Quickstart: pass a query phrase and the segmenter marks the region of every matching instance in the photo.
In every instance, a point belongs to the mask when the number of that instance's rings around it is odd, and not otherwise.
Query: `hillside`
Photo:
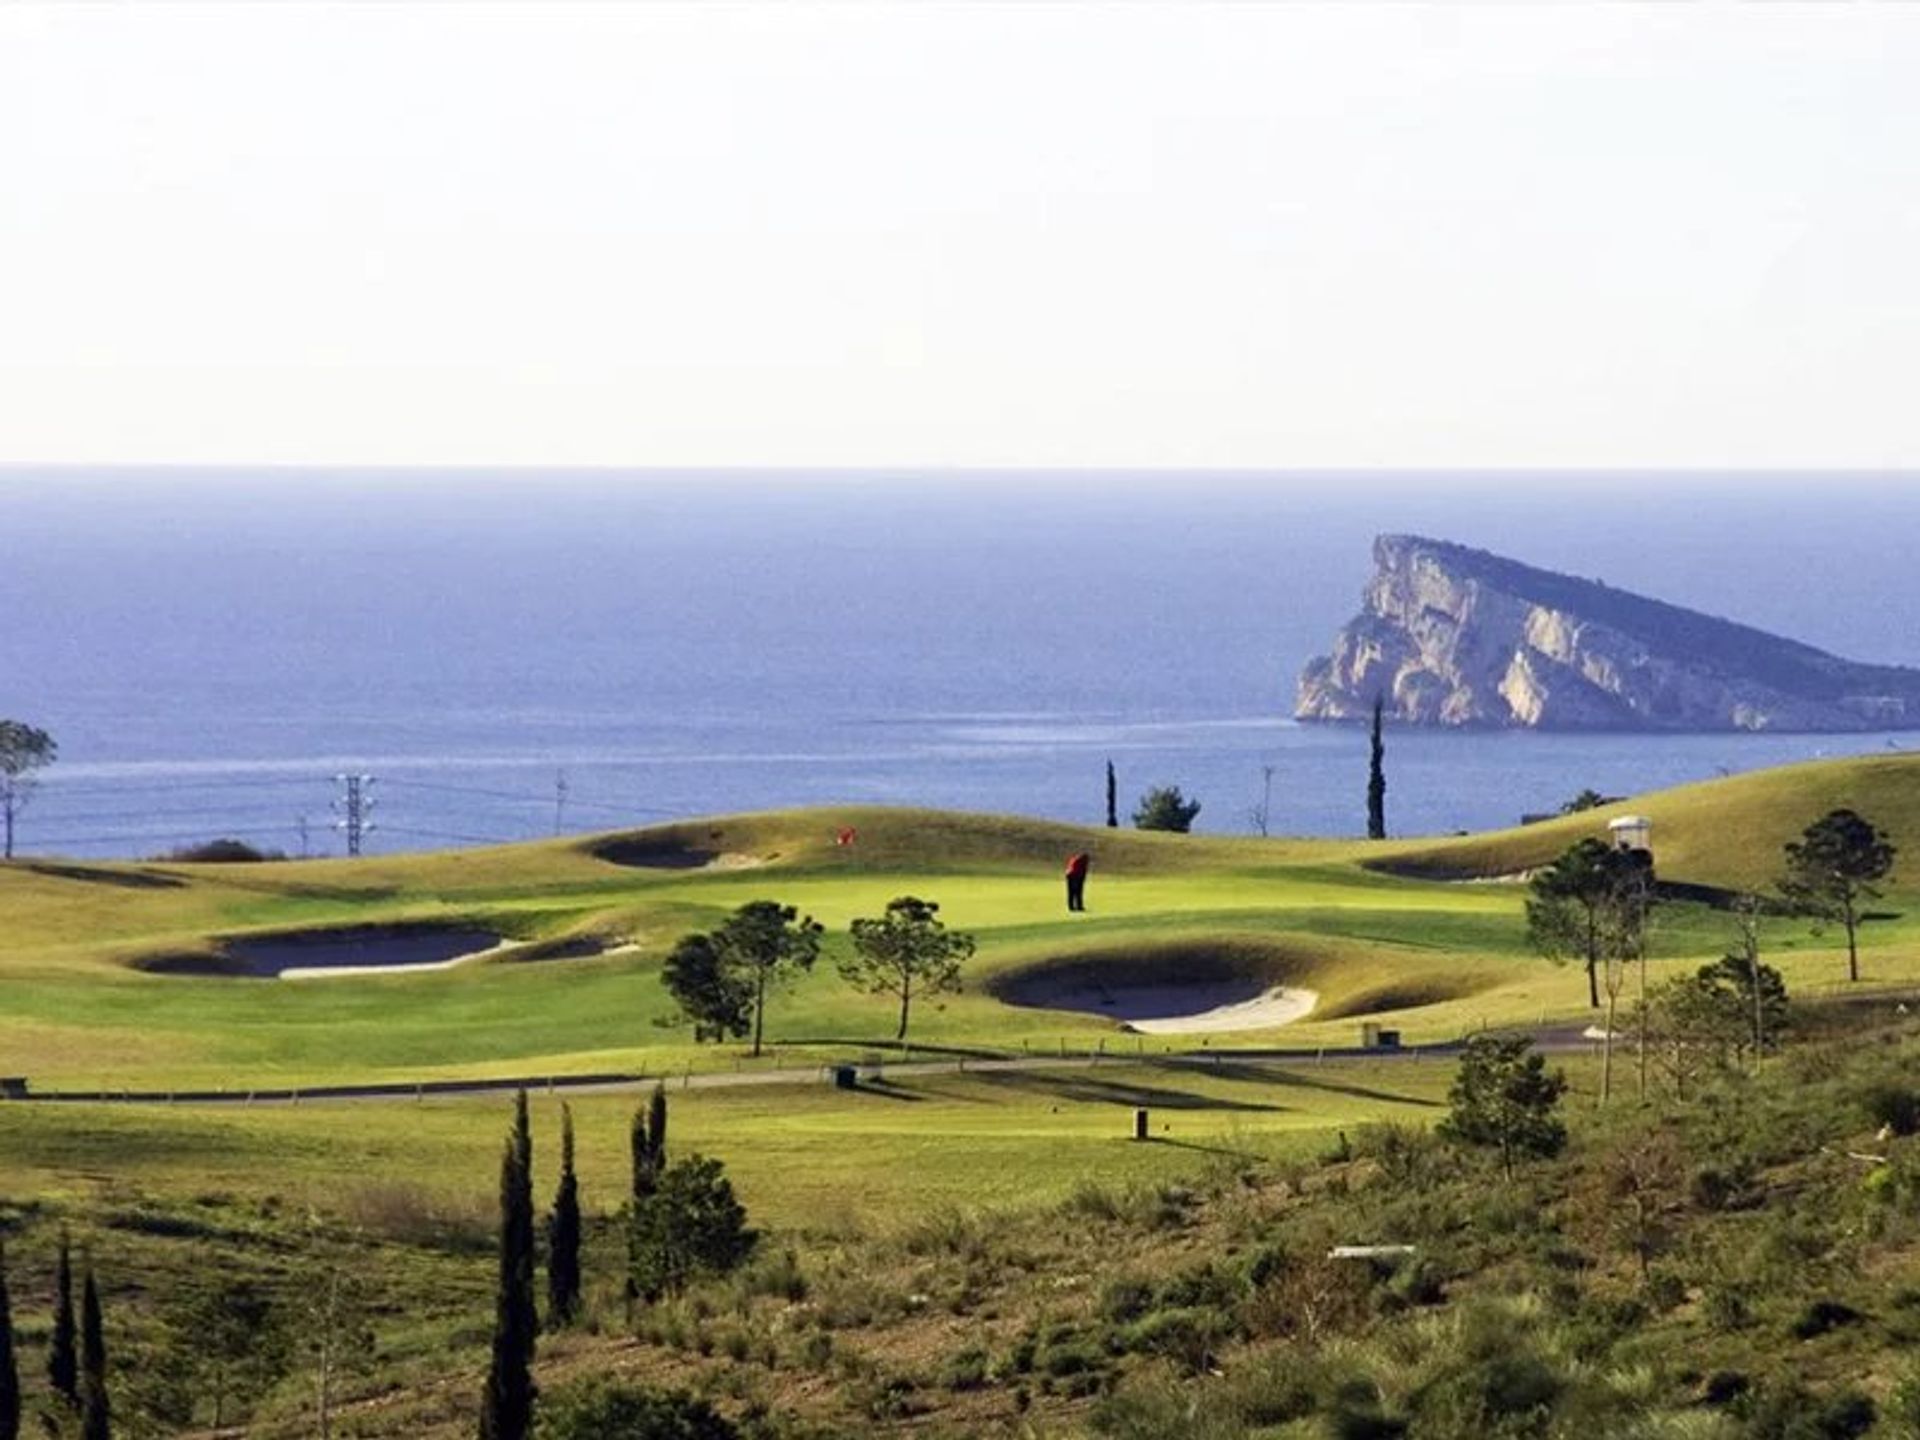
[[[1338,634],[1331,653],[1308,662],[1299,679],[1295,714],[1309,720],[1361,720],[1380,697],[1392,718],[1415,724],[1556,729],[1712,731],[1716,730],[1863,731],[1920,726],[1920,670],[1858,663],[1743,625],[1453,543],[1414,536],[1379,536],[1361,613]]]
[[[1722,889],[1766,890],[1780,872],[1783,848],[1815,818],[1837,808],[1854,808],[1888,833],[1904,858],[1889,881],[1891,888],[1909,893],[1920,891],[1920,755],[1900,754],[1810,762],[1712,780],[1629,798],[1608,806],[1502,831],[1442,840],[1403,842],[1376,863],[1402,875],[1454,880],[1509,876],[1549,861],[1581,837],[1602,832],[1607,821],[1628,813],[1652,819],[1656,859],[1663,878]]]

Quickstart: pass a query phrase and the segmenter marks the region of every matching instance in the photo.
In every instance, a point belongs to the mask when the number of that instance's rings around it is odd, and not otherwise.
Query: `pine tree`
[[[567,1326],[577,1317],[580,1305],[581,1287],[580,1251],[582,1226],[575,1162],[575,1139],[570,1107],[562,1105],[561,1171],[549,1225],[548,1287],[550,1324],[557,1327]]]
[[[48,1383],[54,1394],[76,1408],[79,1402],[77,1332],[73,1295],[70,1236],[63,1230],[60,1240],[56,1268],[55,1312],[47,1362]]]
[[[1118,828],[1119,823],[1117,815],[1117,778],[1113,762],[1109,759],[1106,763],[1106,824],[1108,828]]]
[[[102,1309],[96,1280],[90,1262],[85,1270],[81,1323],[81,1372],[80,1376],[81,1440],[110,1440],[111,1421],[107,1382],[107,1359]]]
[[[531,1431],[536,1388],[531,1371],[536,1344],[534,1209],[532,1197],[531,1144],[526,1095],[523,1090],[517,1095],[514,1127],[503,1152],[500,1188],[501,1223],[496,1321],[479,1431],[481,1440],[526,1440]]]
[[[1384,704],[1382,697],[1376,696],[1372,714],[1369,779],[1367,793],[1367,835],[1370,840],[1386,839],[1385,801],[1386,783],[1384,768],[1383,714]]]
[[[10,1298],[6,1280],[4,1246],[0,1243],[0,1440],[18,1440],[21,1406],[20,1382],[14,1348]]]

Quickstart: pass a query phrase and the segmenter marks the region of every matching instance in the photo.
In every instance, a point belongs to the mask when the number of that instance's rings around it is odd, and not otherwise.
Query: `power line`
[[[490,788],[411,780],[398,777],[385,777],[382,782],[387,785],[465,795],[480,796],[522,803],[545,805],[553,801],[554,795],[529,792],[512,792]],[[583,800],[574,795],[572,783],[568,782],[565,792],[565,805],[628,814],[642,814],[675,817],[690,816],[693,812],[611,802]]]
[[[487,788],[412,780],[389,776],[385,783],[394,786],[459,794],[484,796],[522,802],[545,803],[549,797],[531,792],[509,792]]]
[[[266,785],[319,784],[312,776],[295,776],[260,776],[216,778],[183,777],[173,781],[126,784],[109,781],[77,784],[50,778],[40,782],[40,787],[46,795],[99,794],[103,793],[118,794],[187,791],[198,791],[212,788],[251,787]]]
[[[385,833],[420,836],[429,838],[446,839],[478,844],[506,844],[514,842],[506,838],[494,836],[482,836],[386,824],[382,827]]]
[[[269,802],[236,802],[227,805],[131,810],[58,811],[51,807],[41,808],[39,814],[54,822],[134,820],[167,820],[182,817],[218,816],[222,815],[242,817],[245,813],[279,809]]]
[[[109,835],[80,837],[35,834],[35,845],[75,845],[116,844],[126,841],[188,841],[198,838],[193,832],[176,829],[138,832],[124,831]],[[285,826],[266,827],[224,828],[224,838],[235,838],[243,836],[276,835],[284,833]]]
[[[625,815],[644,815],[674,818],[692,818],[696,812],[615,803],[580,800],[569,796],[568,805],[582,808],[595,809]]]

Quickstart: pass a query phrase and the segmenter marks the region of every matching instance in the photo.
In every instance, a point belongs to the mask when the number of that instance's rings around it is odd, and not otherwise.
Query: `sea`
[[[859,472],[120,471],[0,469],[0,714],[47,729],[60,749],[18,822],[22,853],[143,858],[219,837],[298,855],[342,854],[344,776],[366,776],[370,853],[475,845],[786,806],[927,805],[1100,823],[1108,761],[1117,772],[1123,819],[1147,787],[1172,784],[1202,803],[1198,832],[1278,834],[1353,836],[1365,825],[1366,736],[1289,719],[1297,672],[1357,610],[1375,533],[1410,532],[1454,540],[1736,619],[1862,660],[1920,665],[1920,477],[1824,474]],[[1387,734],[1388,828],[1406,836],[1510,824],[1589,787],[1618,796],[1794,760],[1920,746],[1920,734],[1665,736],[1392,730]]]

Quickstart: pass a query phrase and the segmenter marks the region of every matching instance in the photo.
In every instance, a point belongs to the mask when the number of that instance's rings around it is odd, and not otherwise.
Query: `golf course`
[[[814,1299],[867,1273],[894,1275],[873,1363],[922,1374],[963,1342],[967,1311],[914,1289],[1007,1236],[1027,1237],[988,1268],[1022,1277],[988,1309],[1016,1330],[1059,1308],[1044,1276],[1096,1293],[1108,1260],[1088,1228],[1138,1219],[1149,1239],[1111,1243],[1145,1265],[1164,1239],[1188,1263],[1228,1225],[1246,1236],[1262,1173],[1294,1197],[1316,1193],[1298,1177],[1364,1134],[1424,1134],[1444,1113],[1461,1041],[1488,1031],[1535,1036],[1570,1075],[1569,1108],[1591,1115],[1596,1085],[1585,974],[1529,945],[1525,877],[1624,813],[1648,817],[1662,897],[1647,928],[1650,982],[1689,973],[1729,950],[1732,898],[1772,886],[1786,845],[1829,810],[1854,808],[1887,833],[1902,857],[1859,930],[1861,981],[1848,983],[1844,935],[1778,909],[1760,919],[1761,952],[1808,1012],[1891,1024],[1920,982],[1920,757],[1889,755],[1767,770],[1652,794],[1495,834],[1383,841],[1217,838],[908,809],[840,808],[743,815],[497,848],[337,860],[227,864],[75,862],[27,856],[0,867],[0,1072],[24,1084],[26,1100],[0,1102],[0,1180],[17,1315],[49,1280],[55,1229],[72,1229],[113,1283],[129,1348],[163,1343],[144,1297],[209,1260],[288,1286],[316,1254],[374,1279],[380,1359],[348,1434],[466,1434],[484,1346],[495,1170],[516,1084],[529,1092],[539,1187],[553,1176],[562,1101],[570,1106],[589,1233],[591,1326],[543,1350],[558,1379],[606,1365],[706,1386],[713,1306],[737,1305],[742,1346],[778,1377],[801,1362],[751,1296],[659,1311],[637,1344],[620,1319],[618,1211],[627,1192],[628,1116],[664,1083],[676,1152],[720,1158],[771,1255],[808,1271]],[[674,943],[759,899],[793,906],[824,926],[819,963],[767,992],[763,1054],[739,1040],[697,1042],[660,977]],[[918,996],[900,1041],[898,1000],[854,987],[838,972],[853,922],[908,894],[938,903],[940,920],[978,942],[956,992]],[[1098,1385],[1019,1394],[1054,1420],[1012,1419],[1007,1390],[956,1384],[934,1410],[959,1433],[1082,1433]],[[252,1434],[303,1434],[304,1389],[263,1388]],[[787,1396],[834,1434],[857,1387],[848,1373]],[[1084,914],[1065,910],[1060,871],[1075,851],[1093,856]],[[857,1413],[889,1423],[923,1413],[866,1396]],[[1361,1048],[1363,1024],[1399,1031],[1398,1053]],[[701,1344],[647,1330],[669,1314]],[[1067,1249],[1021,1268],[1020,1245]],[[1146,1109],[1149,1144],[1131,1139],[1135,1110]]]
[[[658,975],[673,942],[757,898],[793,905],[826,927],[821,963],[767,1000],[765,1069],[857,1059],[894,1043],[895,1005],[849,986],[834,968],[852,921],[907,893],[939,903],[941,921],[978,939],[959,993],[930,997],[912,1013],[909,1046],[996,1055],[1164,1053],[1201,1044],[1152,1024],[1154,1009],[1190,1018],[1282,988],[1312,992],[1311,1008],[1282,1026],[1200,1027],[1208,1047],[1351,1048],[1364,1020],[1400,1030],[1409,1045],[1452,1041],[1479,1030],[1588,1023],[1582,977],[1528,947],[1523,876],[1628,811],[1651,818],[1658,875],[1690,898],[1658,907],[1649,938],[1655,967],[1677,970],[1725,950],[1726,917],[1700,898],[1768,888],[1786,844],[1819,815],[1846,805],[1868,816],[1903,848],[1920,832],[1920,758],[1826,761],[1703,783],[1504,832],[1432,841],[1263,840],[1084,828],[1006,817],[879,808],[768,813],[508,847],[360,859],[248,864],[84,864],[24,859],[0,868],[0,953],[8,999],[0,1018],[0,1067],[41,1091],[229,1090],[612,1074],[666,1076],[748,1067],[738,1045],[695,1044]],[[1843,939],[1785,917],[1767,921],[1767,950],[1798,994],[1844,980]],[[1920,980],[1914,919],[1896,912],[1862,927],[1867,983]],[[1081,849],[1094,856],[1087,913],[1065,913],[1059,874],[1066,856]]]

